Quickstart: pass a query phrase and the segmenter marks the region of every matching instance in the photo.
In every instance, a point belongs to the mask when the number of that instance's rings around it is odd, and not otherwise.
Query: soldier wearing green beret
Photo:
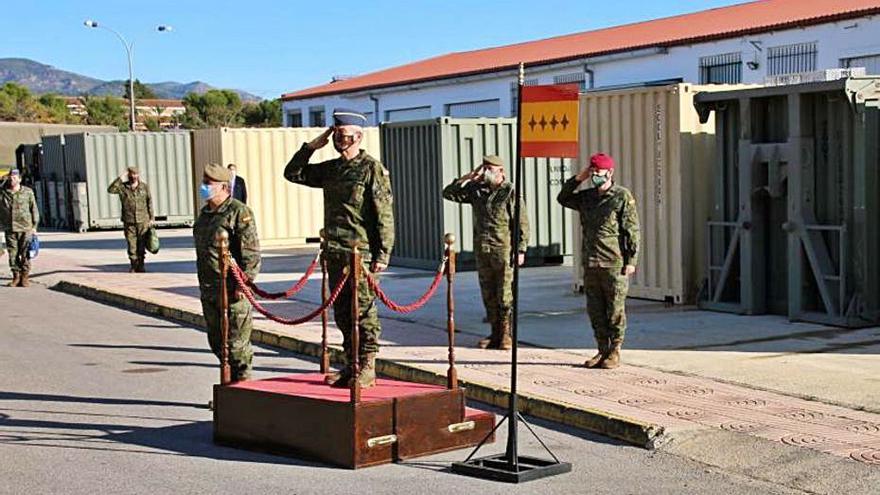
[[[18,170],[11,170],[0,184],[0,230],[4,231],[7,251],[9,258],[9,264],[13,277],[12,281],[6,285],[10,287],[29,287],[29,274],[31,267],[28,253],[32,237],[36,232],[39,221],[39,214],[34,193],[31,189],[21,184],[21,176]]]
[[[357,243],[369,265],[370,272],[377,277],[388,265],[394,240],[394,227],[391,185],[388,172],[379,161],[360,149],[366,117],[357,111],[338,109],[334,112],[334,126],[296,152],[285,168],[284,177],[290,182],[324,189],[324,226],[326,245],[323,255],[328,267],[330,283],[333,288],[343,276],[343,271],[348,265],[353,243]],[[364,280],[360,280],[358,286],[359,317],[357,322],[351,321],[351,302],[353,297],[349,284],[334,303],[334,318],[343,336],[343,346],[349,361],[341,372],[328,376],[328,380],[334,387],[348,387],[352,378],[350,333],[355,324],[359,330],[360,386],[369,387],[375,384],[375,360],[378,352],[381,329],[373,294]],[[334,149],[341,155],[335,159],[315,164],[308,163],[312,154],[329,143],[332,133]]]
[[[583,364],[589,368],[613,369],[619,366],[621,348],[624,340],[626,327],[625,303],[629,286],[629,277],[635,273],[640,245],[640,230],[636,202],[631,192],[613,181],[615,163],[611,157],[601,152],[592,156],[588,167],[564,183],[557,199],[564,207],[580,212],[582,231],[582,246],[584,269],[584,285],[587,301],[587,310],[597,343],[598,353]],[[588,180],[593,187],[577,191],[581,183]]]
[[[121,219],[123,223],[128,255],[130,262],[129,273],[140,272],[145,272],[145,258],[147,235],[154,219],[150,190],[147,184],[140,180],[140,175],[138,169],[134,167],[128,167],[126,171],[111,183],[107,191],[111,194],[119,195],[122,208]]]
[[[443,197],[447,200],[471,205],[473,214],[473,229],[474,249],[481,293],[488,320],[491,326],[491,334],[478,342],[478,347],[483,348],[507,350],[512,346],[511,332],[512,287],[513,269],[511,263],[511,246],[516,245],[517,263],[523,264],[528,244],[529,232],[528,217],[522,199],[518,197],[511,183],[506,181],[503,161],[497,155],[484,156],[481,166],[443,188]],[[514,209],[518,198],[521,207],[519,240],[513,241]]]
[[[200,191],[201,198],[205,203],[194,225],[194,240],[197,257],[197,270],[202,307],[207,326],[209,344],[216,357],[221,357],[221,323],[220,302],[221,272],[219,250],[216,243],[218,234],[223,230],[229,234],[229,253],[250,280],[254,280],[259,272],[261,261],[260,248],[254,216],[251,209],[230,195],[230,172],[223,165],[209,164],[205,169]],[[235,281],[230,274],[227,284],[229,333],[229,360],[233,381],[241,381],[249,378],[251,370],[253,353],[250,340],[252,329],[252,306],[236,289]]]

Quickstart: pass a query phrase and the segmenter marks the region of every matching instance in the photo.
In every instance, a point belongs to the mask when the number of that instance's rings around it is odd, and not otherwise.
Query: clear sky
[[[338,1],[200,0],[0,0],[0,57],[25,57],[63,69],[102,79],[127,79],[127,67],[123,47],[109,31],[85,28],[83,21],[91,18],[117,30],[134,42],[134,76],[144,82],[201,80],[218,87],[235,87],[267,98],[330,81],[331,76],[360,74],[442,54],[526,41],[669,16],[739,3],[743,0],[545,0],[523,1],[478,0],[410,0]],[[161,33],[154,28],[161,23],[173,26],[173,32]]]

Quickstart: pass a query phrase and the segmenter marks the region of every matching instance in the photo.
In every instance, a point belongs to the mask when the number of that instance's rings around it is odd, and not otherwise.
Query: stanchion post
[[[326,375],[329,371],[328,333],[328,310],[325,308],[321,313],[321,318],[322,330],[320,372]],[[326,246],[325,233],[324,229],[321,229],[319,234],[321,241],[321,253],[319,261],[321,266],[322,274],[322,279],[321,296],[322,306],[326,305],[329,295],[327,266],[324,254]]]
[[[353,405],[359,403],[361,392],[359,380],[360,374],[359,351],[359,313],[360,313],[358,296],[361,273],[361,257],[359,249],[359,244],[356,240],[351,243],[352,250],[351,259],[350,274],[351,280],[350,284],[351,296],[351,333],[350,342],[351,350],[350,355],[352,371],[352,379],[350,390],[350,399]]]
[[[453,290],[456,266],[456,253],[454,247],[456,240],[455,234],[447,233],[444,239],[446,246],[446,250],[447,262],[446,267],[447,289],[447,321],[448,343],[448,358],[449,366],[447,372],[447,385],[448,389],[456,389],[458,386],[457,373],[455,366],[455,352],[454,348],[455,344],[455,321],[454,317],[455,307]]]
[[[221,385],[227,385],[232,381],[231,374],[231,368],[229,362],[229,321],[228,312],[229,308],[227,286],[229,270],[228,256],[229,256],[229,233],[224,229],[219,232],[216,237],[216,242],[219,254],[221,278],[220,283],[220,294],[219,303],[220,317],[221,367],[220,379]]]

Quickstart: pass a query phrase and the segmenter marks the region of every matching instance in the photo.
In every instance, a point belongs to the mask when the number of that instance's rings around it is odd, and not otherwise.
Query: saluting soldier
[[[221,330],[220,295],[221,279],[220,254],[216,243],[219,232],[226,231],[229,236],[229,252],[250,280],[254,280],[259,272],[261,261],[260,248],[254,216],[251,209],[230,195],[230,172],[220,164],[209,164],[205,169],[199,195],[206,203],[200,212],[193,229],[197,261],[197,270],[202,307],[207,326],[209,344],[213,352],[219,359],[221,355]],[[228,332],[229,360],[233,381],[247,380],[250,376],[253,353],[250,339],[252,331],[252,308],[248,300],[237,291],[234,280],[230,274],[227,283],[229,334]]]
[[[576,210],[580,213],[582,232],[582,248],[584,268],[584,284],[587,301],[587,309],[598,347],[598,353],[583,364],[589,368],[613,369],[619,366],[621,347],[624,341],[626,326],[625,303],[629,285],[629,277],[635,273],[639,251],[640,231],[635,199],[629,190],[614,183],[614,160],[609,156],[600,152],[591,157],[589,167],[565,182],[556,200],[565,207]],[[592,187],[575,193],[581,183],[589,180]]]
[[[39,220],[39,214],[34,193],[31,189],[21,184],[21,175],[17,169],[12,169],[4,179],[5,184],[0,187],[0,230],[4,230],[7,253],[9,257],[9,265],[13,276],[12,281],[7,284],[8,287],[29,287],[30,264],[29,251],[31,240],[36,231]]]
[[[448,200],[472,205],[474,249],[482,297],[491,330],[490,335],[477,342],[480,348],[508,350],[512,345],[511,333],[512,285],[513,274],[511,253],[512,245],[516,246],[516,262],[521,265],[524,261],[529,239],[529,225],[524,203],[505,176],[503,161],[497,155],[484,156],[481,165],[471,172],[456,180],[444,188],[443,197]],[[515,203],[520,200],[520,236],[515,242],[513,238]]]
[[[107,193],[119,195],[122,208],[121,219],[124,225],[124,234],[127,244],[127,250],[130,263],[129,273],[140,272],[145,272],[145,258],[147,235],[154,219],[151,195],[148,185],[140,180],[139,171],[134,167],[128,167],[126,171],[110,184]]]
[[[381,162],[360,149],[366,119],[364,115],[353,110],[337,109],[333,113],[334,125],[295,153],[285,169],[284,176],[290,182],[323,189],[324,205],[324,225],[326,245],[323,255],[327,263],[331,287],[335,287],[344,275],[343,270],[348,266],[353,242],[357,244],[373,275],[378,276],[388,265],[394,241],[394,226],[391,185],[388,172]],[[347,358],[346,364],[340,372],[328,376],[328,382],[337,387],[348,387],[352,378],[352,353],[350,335],[353,325],[357,325],[359,333],[360,386],[369,387],[375,384],[375,360],[378,352],[381,329],[373,294],[365,280],[359,280],[358,291],[359,314],[357,322],[352,322],[351,313],[352,291],[348,283],[334,304],[335,321],[343,335],[343,345]],[[314,152],[328,144],[331,136],[339,158],[314,164],[308,163]]]

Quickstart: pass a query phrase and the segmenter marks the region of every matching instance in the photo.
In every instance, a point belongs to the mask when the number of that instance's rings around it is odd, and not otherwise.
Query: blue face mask
[[[200,197],[204,201],[208,201],[214,196],[214,192],[210,185],[204,183],[200,185],[199,192]]]

